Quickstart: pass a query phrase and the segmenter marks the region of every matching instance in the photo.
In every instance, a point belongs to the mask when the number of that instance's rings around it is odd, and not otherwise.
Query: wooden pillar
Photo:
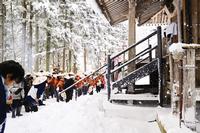
[[[171,104],[172,112],[175,112],[175,105],[173,101],[173,91],[174,77],[174,62],[171,52],[169,55],[169,59],[170,73],[170,88],[172,93],[171,97],[172,95],[171,100]]]
[[[129,14],[128,19],[129,23],[128,40],[128,46],[133,45],[136,41],[136,33],[135,18],[135,11],[136,9],[135,4],[135,0],[129,0]],[[135,57],[136,53],[136,51],[134,47],[133,49],[129,50],[128,56],[129,60]],[[135,63],[130,63],[132,64],[128,65],[128,73],[133,72],[131,71],[135,70]]]
[[[184,90],[183,94],[184,108],[184,120],[185,124],[189,126],[194,126],[195,128],[195,116],[196,110],[195,112],[196,104],[196,95],[195,78],[195,49],[187,49],[186,56],[186,65],[184,67]]]
[[[163,86],[163,62],[162,64],[163,60],[162,47],[162,34],[160,25],[157,29],[158,34],[157,32],[158,47],[158,74],[159,82],[158,80],[159,84],[158,82],[159,86],[158,84],[159,88],[159,102],[160,106],[163,106],[163,100],[164,98],[163,89],[164,91]]]
[[[198,10],[199,6],[198,8],[198,1],[200,0],[190,0],[192,1],[191,4],[192,10],[191,8],[192,12],[191,10],[192,20],[192,29],[193,39],[193,43],[198,43],[198,37],[200,36],[199,33],[198,25],[200,22],[198,22]]]

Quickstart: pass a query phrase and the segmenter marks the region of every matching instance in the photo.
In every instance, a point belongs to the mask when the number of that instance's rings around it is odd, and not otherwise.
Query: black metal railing
[[[114,73],[126,67],[131,63],[138,64],[143,62],[144,61],[149,59],[149,63],[150,62],[153,60],[153,56],[152,52],[155,51],[156,57],[154,57],[158,59],[158,63],[159,83],[159,93],[160,97],[159,100],[161,107],[163,102],[162,103],[163,92],[162,87],[163,89],[162,82],[162,44],[161,31],[161,27],[159,26],[156,31],[155,31],[143,39],[134,44],[130,46],[126,49],[114,55],[115,56],[108,55],[107,60],[107,77],[106,75],[107,81],[107,86],[108,96],[108,100],[110,99],[112,87],[111,84],[112,80],[114,82],[111,77],[113,77]],[[130,50],[141,44],[146,41],[148,42],[148,47],[143,50],[135,55],[135,57],[127,61],[125,61],[121,64],[119,66],[117,65],[113,65],[114,59],[115,59],[124,54]],[[157,44],[156,46],[152,46],[150,43],[150,38],[151,38],[156,35],[157,35]],[[126,68],[125,70],[127,70]]]

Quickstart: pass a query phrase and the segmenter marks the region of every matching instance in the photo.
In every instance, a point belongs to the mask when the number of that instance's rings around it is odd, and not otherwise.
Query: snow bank
[[[181,129],[179,126],[179,121],[178,116],[175,116],[170,113],[166,114],[166,111],[164,114],[161,112],[157,112],[158,116],[158,120],[159,120],[162,126],[163,126],[167,133],[196,133],[192,131],[188,128],[182,123],[181,125]]]
[[[105,109],[103,106],[103,101],[107,99],[105,94],[99,94],[101,95],[85,96],[78,98],[78,101],[71,101],[68,103],[63,102],[57,103],[55,99],[53,99],[46,101],[46,106],[40,107],[38,112],[30,113],[23,113],[23,116],[12,119],[10,113],[8,116],[5,133],[63,133],[67,132],[74,133],[141,133],[145,132],[152,133],[159,133],[159,130],[155,122],[153,123],[148,123],[147,121],[137,120],[131,118],[127,118],[112,116],[107,117],[105,114]],[[138,112],[132,108],[132,112],[139,118],[143,118],[143,116],[141,115],[142,107]],[[117,106],[111,108],[114,113]],[[122,106],[118,106],[118,108],[122,108]],[[118,113],[123,113],[122,111]],[[137,115],[139,114],[142,116]]]

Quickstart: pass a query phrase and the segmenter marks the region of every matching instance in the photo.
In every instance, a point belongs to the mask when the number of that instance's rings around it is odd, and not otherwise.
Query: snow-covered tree
[[[27,71],[29,71],[33,63],[32,54],[34,58],[35,68],[36,71],[42,70],[49,70],[53,67],[60,67],[60,69],[71,71],[73,67],[77,67],[72,65],[77,63],[78,70],[83,70],[83,59],[84,47],[87,52],[86,59],[87,57],[87,69],[94,69],[104,64],[107,54],[117,52],[119,47],[122,47],[127,40],[127,28],[122,24],[113,27],[109,25],[109,23],[104,21],[99,14],[92,9],[85,0],[19,0],[15,1],[7,0],[5,2],[7,12],[5,25],[6,29],[5,40],[7,47],[13,52],[7,52],[7,59],[15,59],[22,62],[24,61]]]

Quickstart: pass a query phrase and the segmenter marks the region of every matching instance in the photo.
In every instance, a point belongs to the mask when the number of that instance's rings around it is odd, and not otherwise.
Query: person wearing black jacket
[[[72,100],[73,96],[73,91],[75,88],[75,86],[72,87],[65,91],[66,95],[66,102],[70,102],[68,101]],[[74,77],[68,77],[70,78],[65,78],[65,83],[64,87],[65,89],[69,87],[75,83],[74,79],[72,78]]]
[[[4,133],[5,128],[6,120],[7,115],[6,114],[7,108],[6,103],[8,96],[8,88],[10,88],[13,84],[14,82],[19,83],[23,80],[24,74],[25,73],[24,70],[21,65],[17,62],[10,60],[9,61],[5,61],[0,63],[0,133]]]

